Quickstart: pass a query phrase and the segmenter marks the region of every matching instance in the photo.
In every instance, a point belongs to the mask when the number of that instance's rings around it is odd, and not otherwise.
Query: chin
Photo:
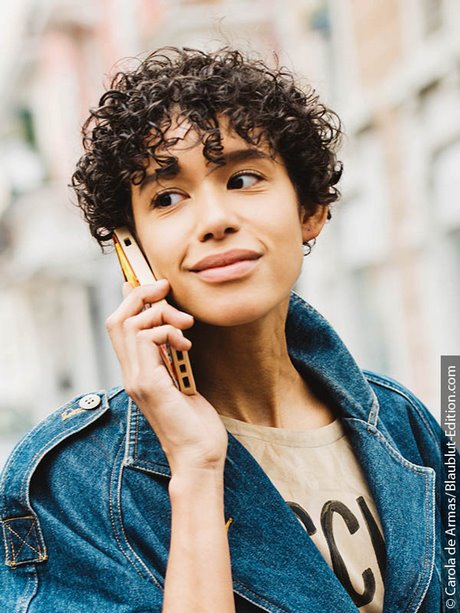
[[[264,318],[276,308],[288,303],[290,291],[287,295],[267,296],[259,295],[225,297],[205,303],[201,301],[199,305],[190,305],[189,312],[194,316],[196,320],[208,325],[223,327],[233,327],[242,326],[254,323]]]
[[[201,317],[196,316],[196,319],[202,323],[210,326],[231,328],[229,327],[237,327],[247,325],[253,323],[261,318],[263,315],[252,313],[244,312],[236,313],[234,312],[230,314],[222,313],[217,314],[215,313],[209,315],[205,314]]]
[[[219,285],[191,285],[178,287],[168,298],[177,308],[191,314],[196,320],[208,325],[223,327],[232,327],[250,324],[262,319],[275,310],[287,310],[291,289],[295,281],[295,275],[285,274],[281,281],[279,276],[271,275],[256,282],[252,279],[248,279],[241,283],[232,283]]]

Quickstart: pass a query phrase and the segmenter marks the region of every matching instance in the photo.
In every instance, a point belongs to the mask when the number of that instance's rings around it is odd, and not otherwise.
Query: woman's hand
[[[125,390],[141,409],[158,436],[171,468],[172,476],[169,486],[171,505],[171,540],[166,574],[163,607],[163,612],[202,611],[235,611],[233,596],[229,546],[225,527],[223,470],[228,442],[227,433],[215,409],[199,394],[187,397],[175,387],[162,361],[158,345],[168,343],[177,350],[188,350],[192,343],[180,331],[193,326],[193,317],[178,310],[163,300],[169,292],[169,283],[164,280],[131,289],[128,283],[124,288],[125,298],[116,311],[107,319],[106,327],[121,366]]]
[[[155,283],[133,288],[126,282],[123,289],[125,297],[119,307],[106,321],[107,330],[121,367],[125,390],[142,411],[157,435],[170,464],[172,475],[212,470],[223,471],[228,439],[226,430],[214,407],[200,394],[186,396],[175,387],[162,360],[159,345],[167,343],[173,348],[182,351],[190,349],[192,343],[183,336],[182,330],[193,326],[193,317],[164,302],[170,288],[167,280],[160,280]]]

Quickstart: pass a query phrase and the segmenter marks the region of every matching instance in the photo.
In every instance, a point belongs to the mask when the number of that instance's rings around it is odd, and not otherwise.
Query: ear
[[[313,214],[308,211],[303,207],[300,207],[300,219],[302,227],[302,240],[305,242],[317,237],[320,234],[327,219],[329,209],[328,205],[317,205],[316,210]]]

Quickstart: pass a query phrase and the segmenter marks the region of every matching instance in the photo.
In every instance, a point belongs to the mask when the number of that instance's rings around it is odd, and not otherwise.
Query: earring
[[[309,255],[310,254],[313,247],[315,246],[316,242],[316,238],[314,238],[309,241],[306,241],[302,243],[303,247],[303,253],[304,257]]]

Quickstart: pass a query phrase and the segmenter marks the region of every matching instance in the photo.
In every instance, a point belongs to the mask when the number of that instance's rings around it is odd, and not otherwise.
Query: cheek
[[[144,231],[139,233],[142,243],[147,246],[146,251],[150,265],[161,276],[166,278],[172,282],[174,277],[177,275],[183,261],[189,240],[190,232],[190,224],[185,220],[176,215],[165,219],[150,221],[148,226],[144,226]]]
[[[174,255],[179,248],[174,243],[173,237],[166,232],[162,232],[151,229],[148,231],[138,231],[138,235],[144,248],[144,252],[146,255],[150,266],[156,278],[169,278],[173,271],[176,260]]]
[[[163,252],[159,249],[145,249],[144,247],[144,251],[146,258],[155,278],[157,279],[168,278],[167,270],[165,265],[167,260],[168,259],[163,257]],[[143,240],[142,243],[144,245],[146,244]]]
[[[293,286],[301,272],[303,261],[302,236],[302,229],[298,217],[294,214],[278,218],[278,224],[274,230],[274,256],[276,259],[276,272],[279,276],[279,280],[285,280],[287,284]]]
[[[281,250],[292,257],[292,255],[298,255],[302,253],[302,226],[296,209],[291,211],[286,207],[287,210],[282,210],[281,214],[274,216],[270,222],[269,227],[268,236],[273,236],[274,247]]]

